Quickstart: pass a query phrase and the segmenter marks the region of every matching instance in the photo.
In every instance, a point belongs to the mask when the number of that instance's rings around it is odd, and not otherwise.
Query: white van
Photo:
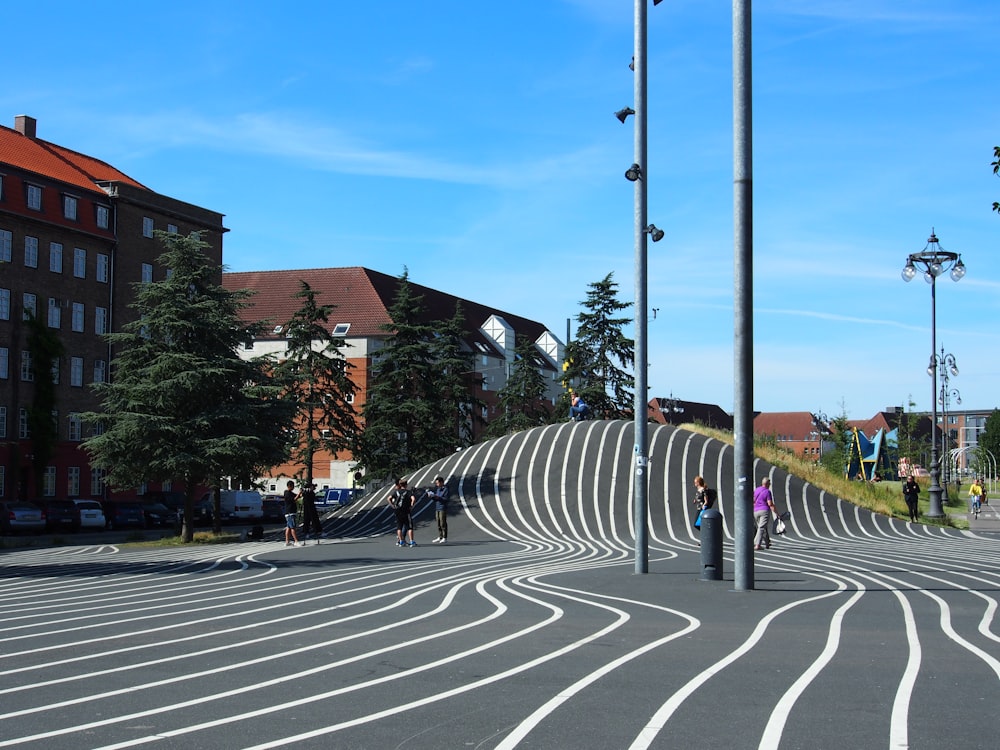
[[[263,517],[263,502],[260,493],[255,491],[229,490],[221,490],[220,495],[220,518],[222,522],[251,521],[260,521]],[[214,502],[213,494],[209,492],[204,495],[202,499]]]

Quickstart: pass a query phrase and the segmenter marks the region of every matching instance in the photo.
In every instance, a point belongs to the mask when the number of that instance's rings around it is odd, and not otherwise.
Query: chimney
[[[36,138],[36,129],[37,121],[35,118],[25,115],[17,115],[15,118],[15,130],[29,138],[34,139]]]

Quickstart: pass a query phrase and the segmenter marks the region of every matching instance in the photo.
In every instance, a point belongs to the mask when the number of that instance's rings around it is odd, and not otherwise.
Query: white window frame
[[[82,441],[82,421],[78,413],[70,413],[68,420],[68,440],[76,442]]]
[[[56,242],[50,242],[49,259],[49,268],[50,272],[59,273],[63,273],[63,244]]]
[[[77,302],[73,302],[72,305],[71,328],[73,332],[85,332],[85,307],[84,303]]]
[[[73,275],[77,278],[86,278],[86,249],[77,247],[74,250],[74,262]]]
[[[9,379],[9,347],[0,347],[0,379]]]
[[[49,328],[59,329],[61,326],[61,301],[57,298],[48,298],[47,320],[47,324]]]
[[[103,497],[105,486],[105,469],[95,468],[91,470],[91,483],[90,494],[94,497]]]
[[[29,320],[29,312],[31,317],[37,317],[37,298],[35,294],[25,292],[22,297],[22,320]]]
[[[109,279],[110,257],[106,254],[98,253],[97,256],[96,281],[103,283],[107,283]]]
[[[142,237],[151,238],[154,236],[154,222],[153,218],[144,216],[142,219]]]
[[[102,383],[106,382],[107,372],[107,366],[105,360],[98,359],[94,361],[93,383]]]
[[[176,225],[172,224],[167,224],[167,228],[166,229],[167,233],[172,234],[177,234],[178,232],[178,228]]]
[[[34,382],[34,377],[32,369],[32,356],[30,350],[22,350],[21,354],[20,375],[21,382]]]
[[[80,493],[80,467],[76,466],[67,467],[67,497],[79,497]]]
[[[24,239],[24,263],[25,267],[38,268],[38,238],[26,235]]]
[[[42,211],[42,187],[28,183],[26,187],[26,199],[27,207],[32,210],[38,211]]]
[[[97,204],[95,218],[97,226],[102,229],[108,229],[110,221],[110,211],[109,207],[103,205]]]
[[[141,266],[141,276],[140,281],[143,283],[151,283],[153,279],[153,268],[152,264],[144,263]]]
[[[63,194],[63,217],[69,220],[76,221],[78,217],[78,199],[72,195]]]
[[[108,318],[107,313],[107,308],[96,306],[95,309],[95,334],[101,335],[108,333],[108,327],[107,322]]]
[[[27,409],[22,407],[18,411],[18,431],[19,439],[30,439],[30,433]]]
[[[8,230],[0,230],[0,262],[11,262],[12,256],[12,232]]]
[[[7,406],[0,406],[0,438],[7,438]]]
[[[11,293],[9,289],[4,288],[0,288],[0,320],[10,320],[10,307]]]
[[[56,466],[46,466],[42,480],[42,493],[44,497],[55,497],[56,477]]]
[[[83,369],[84,361],[82,357],[74,356],[70,358],[71,365],[70,384],[73,387],[83,387]]]

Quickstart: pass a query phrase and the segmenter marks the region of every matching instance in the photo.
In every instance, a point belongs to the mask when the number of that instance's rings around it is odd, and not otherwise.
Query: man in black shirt
[[[394,510],[397,526],[397,546],[407,546],[405,538],[408,532],[408,546],[413,547],[417,546],[414,540],[411,515],[413,504],[415,500],[413,494],[407,487],[407,480],[398,478],[394,490],[387,496],[387,501]]]
[[[286,485],[286,489],[283,494],[284,511],[286,523],[285,534],[285,542],[286,546],[304,546],[304,543],[299,542],[296,531],[297,501],[297,496],[294,490],[294,482],[290,479]]]

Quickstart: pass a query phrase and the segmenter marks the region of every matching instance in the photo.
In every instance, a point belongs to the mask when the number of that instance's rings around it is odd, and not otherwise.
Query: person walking
[[[397,525],[397,546],[406,546],[413,547],[417,546],[414,537],[411,514],[415,498],[412,492],[407,487],[407,481],[403,479],[397,479],[395,487],[386,498],[389,505],[393,508]]]
[[[770,488],[772,482],[766,477],[761,480],[760,485],[755,489],[753,497],[753,510],[756,532],[754,539],[754,550],[770,549],[771,544],[769,527],[771,519],[771,514],[778,515]]]
[[[448,510],[448,504],[450,497],[450,492],[443,477],[439,476],[434,479],[435,486],[427,492],[434,498],[435,506],[435,514],[438,530],[438,538],[431,542],[443,544],[447,542],[448,532],[447,516]]]
[[[323,527],[316,506],[316,502],[315,485],[311,483],[304,484],[299,496],[302,500],[303,514],[303,534],[305,538],[309,537],[311,528],[313,531],[318,545],[323,534]]]
[[[703,511],[712,508],[715,502],[717,493],[708,487],[703,477],[698,474],[693,481],[696,491],[694,503],[698,510],[698,514],[694,523],[694,527],[700,530],[701,524],[701,515]]]
[[[914,477],[910,475],[903,484],[902,491],[911,522],[916,522],[919,514],[918,508],[919,490],[920,489]]]
[[[286,489],[283,494],[284,511],[286,524],[285,533],[285,546],[304,546],[304,542],[300,542],[296,534],[297,500],[298,497],[294,491],[294,482],[290,479],[286,484]]]

